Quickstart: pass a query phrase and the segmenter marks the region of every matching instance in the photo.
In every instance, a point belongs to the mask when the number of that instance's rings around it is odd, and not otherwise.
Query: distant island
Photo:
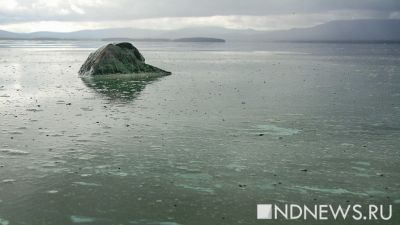
[[[400,19],[362,19],[358,20],[336,20],[310,27],[299,28],[295,28],[284,30],[264,30],[242,29],[231,29],[220,27],[191,27],[173,30],[138,29],[134,28],[114,28],[87,30],[83,30],[71,32],[51,32],[47,31],[28,33],[17,33],[0,30],[0,40],[97,40],[101,40],[111,42],[125,41],[140,42],[189,42],[222,43],[226,41],[267,42],[309,42],[338,43],[396,43],[400,42]]]
[[[167,42],[171,41],[171,39],[155,38],[126,38],[120,37],[122,38],[116,37],[114,38],[104,38],[100,40],[102,41],[115,42],[119,41],[132,42]]]
[[[206,37],[191,37],[187,38],[170,39],[154,38],[104,38],[100,40],[105,41],[124,41],[143,42],[210,42],[223,43],[227,41],[223,39],[222,39]]]
[[[218,42],[220,43],[227,42],[223,39],[212,38],[202,37],[194,37],[192,38],[183,38],[175,39],[172,41],[177,42]]]

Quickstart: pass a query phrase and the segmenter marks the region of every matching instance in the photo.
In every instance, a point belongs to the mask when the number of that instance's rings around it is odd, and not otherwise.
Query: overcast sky
[[[197,26],[215,26],[236,29],[272,30],[311,26],[337,19],[356,19],[377,18],[384,19],[391,18],[400,19],[400,0],[0,0],[0,29],[17,32],[48,31],[74,31],[84,29],[93,29],[114,27],[125,27],[159,29],[176,29]]]

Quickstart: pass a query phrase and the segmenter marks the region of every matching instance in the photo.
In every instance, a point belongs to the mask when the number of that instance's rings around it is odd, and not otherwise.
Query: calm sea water
[[[171,76],[153,80],[132,80],[128,79],[106,80],[81,79],[77,72],[89,53],[105,43],[87,42],[0,41],[0,225],[127,224],[193,225],[232,224],[269,224],[264,221],[256,221],[256,205],[261,203],[284,204],[393,204],[393,219],[388,222],[371,221],[363,224],[398,224],[400,204],[400,45],[368,44],[242,43],[209,44],[169,43],[134,43],[142,52],[148,63],[173,72]],[[290,224],[321,224],[319,220],[297,220]],[[340,224],[355,224],[352,220],[340,222]],[[274,221],[274,224],[287,224],[287,221]],[[335,224],[331,219],[323,224]]]

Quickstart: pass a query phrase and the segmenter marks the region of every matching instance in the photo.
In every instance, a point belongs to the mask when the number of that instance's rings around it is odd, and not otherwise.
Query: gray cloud
[[[171,20],[175,24],[179,24],[176,18],[181,18],[200,25],[212,25],[213,20],[217,26],[225,24],[235,28],[234,21],[238,22],[237,28],[245,27],[259,29],[263,29],[262,25],[271,26],[270,21],[282,18],[287,20],[282,27],[291,27],[286,22],[292,20],[293,27],[301,25],[311,25],[331,19],[372,18],[398,18],[400,10],[400,0],[337,0],[333,1],[323,0],[217,0],[89,0],[0,0],[0,28],[22,24],[42,23],[46,21],[91,24],[101,23],[112,24],[118,21],[122,24],[137,21],[150,21],[156,25],[155,19],[166,21]],[[191,26],[186,21],[179,23]],[[220,16],[218,21],[214,16]],[[190,20],[187,18],[196,18]]]

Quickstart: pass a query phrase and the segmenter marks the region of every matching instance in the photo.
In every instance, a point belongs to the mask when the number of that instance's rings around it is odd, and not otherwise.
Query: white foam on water
[[[203,192],[211,194],[213,194],[216,192],[211,188],[197,186],[186,184],[177,184],[174,186],[181,187],[187,189],[195,190],[196,191]]]
[[[301,186],[294,186],[294,188],[302,189],[302,190],[319,192],[323,193],[332,194],[342,195],[343,194],[349,194],[359,196],[368,196],[368,194],[359,192],[355,192],[342,188],[321,188],[317,187]]]
[[[90,107],[81,107],[80,109],[84,111],[93,111],[94,109]]]
[[[96,157],[96,155],[90,154],[85,154],[81,155],[77,158],[83,160],[88,160],[92,159]]]
[[[0,225],[8,225],[11,223],[9,221],[2,218],[0,218]]]
[[[0,153],[4,153],[10,155],[25,155],[29,154],[29,152],[20,150],[12,149],[0,149]]]
[[[5,179],[1,181],[4,183],[11,183],[17,181],[14,179]]]
[[[358,162],[354,162],[354,164],[366,166],[370,166],[370,163],[369,162],[357,161]]]
[[[82,182],[73,182],[73,184],[84,186],[102,186],[102,185],[94,183]]]
[[[180,225],[180,224],[173,222],[161,222],[158,224],[163,225]]]
[[[91,174],[82,174],[79,176],[84,177],[89,177],[93,175]]]
[[[353,169],[359,171],[366,171],[366,169],[365,168],[357,167],[350,167]]]
[[[212,176],[206,173],[175,173],[175,176],[183,179],[192,180],[197,180],[195,181],[202,180],[211,180],[212,178]]]
[[[196,191],[203,192],[211,194],[213,194],[216,192],[212,188],[205,186],[205,182],[210,181],[214,178],[210,175],[206,173],[176,173],[174,176],[182,180],[176,182],[175,186],[187,189],[195,190]]]
[[[125,177],[129,175],[128,173],[123,172],[119,172],[109,171],[108,173],[115,176]]]
[[[129,221],[129,224],[147,225],[182,225],[175,222],[163,221],[165,222],[146,220],[137,220],[135,221]]]
[[[300,130],[289,128],[279,127],[274,125],[268,124],[264,124],[266,125],[257,125],[253,127],[256,128],[252,130],[260,133],[272,135],[281,136],[288,136],[300,133]]]
[[[241,172],[241,171],[246,169],[247,167],[248,166],[237,164],[228,164],[226,167],[233,170],[237,172]]]
[[[349,143],[341,143],[341,146],[348,147],[353,147],[356,145]]]
[[[91,217],[81,216],[71,215],[73,216],[70,216],[71,221],[74,223],[92,223],[96,221],[96,218]]]

